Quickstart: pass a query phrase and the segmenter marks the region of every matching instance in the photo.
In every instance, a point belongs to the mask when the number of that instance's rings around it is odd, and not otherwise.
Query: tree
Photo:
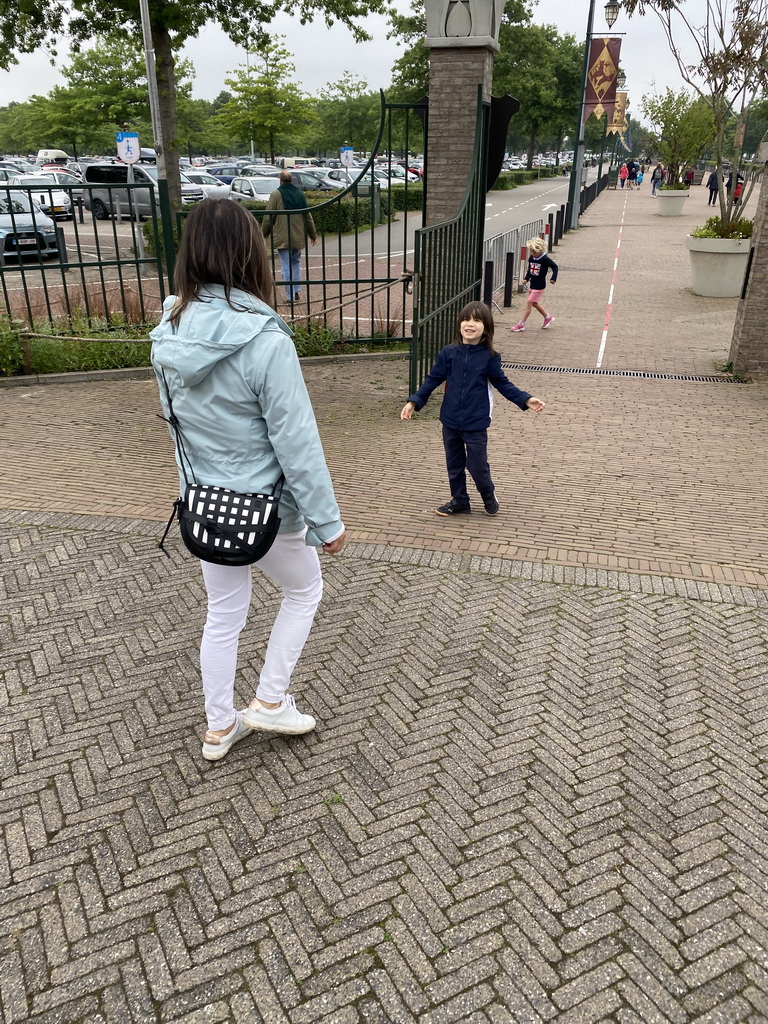
[[[307,103],[297,84],[290,80],[295,71],[290,52],[281,45],[279,36],[273,40],[266,39],[249,52],[254,64],[246,68],[241,65],[232,77],[224,79],[232,91],[232,99],[222,107],[217,116],[217,120],[231,136],[243,143],[253,140],[273,158],[289,136],[301,128],[307,118]]]
[[[704,12],[697,11],[694,19],[688,15],[683,0],[623,0],[623,5],[629,14],[651,11],[661,23],[682,78],[711,109],[715,127],[715,150],[719,187],[720,217],[725,223],[733,220],[736,207],[733,196],[738,176],[733,175],[731,190],[723,186],[722,171],[725,156],[734,155],[738,161],[741,153],[727,152],[726,133],[730,121],[735,120],[735,138],[740,139],[749,108],[758,96],[768,91],[768,0],[729,0],[709,0],[705,0]],[[684,36],[697,52],[694,62],[688,65],[678,41]],[[742,200],[745,205],[754,185],[754,179]]]
[[[678,181],[681,172],[685,167],[693,165],[714,140],[715,126],[711,108],[702,99],[695,99],[684,89],[676,93],[668,87],[662,96],[643,96],[641,104],[644,115],[649,119],[654,150],[666,165],[669,179],[674,182]]]
[[[149,7],[151,41],[154,53],[163,147],[158,153],[158,163],[167,173],[172,204],[178,207],[181,201],[178,159],[176,63],[174,53],[187,39],[195,37],[208,22],[218,23],[235,43],[250,47],[266,36],[265,27],[279,11],[288,11],[304,25],[319,16],[329,25],[337,21],[347,26],[358,42],[370,37],[356,21],[370,13],[385,11],[385,0],[273,0],[204,0],[188,3],[182,0],[150,0]],[[0,0],[0,67],[17,62],[17,53],[30,53],[45,47],[55,57],[57,39],[70,37],[74,51],[97,35],[109,35],[117,32],[129,39],[141,38],[142,27],[139,0],[119,0],[106,4],[99,0],[23,0]]]
[[[546,136],[556,140],[558,150],[567,131],[573,129],[573,112],[578,108],[582,51],[572,36],[561,37],[554,26],[540,26],[524,24],[503,24],[500,33],[501,48],[494,65],[494,92],[506,92],[520,99],[522,109],[512,118],[511,133],[521,127],[525,133],[528,156],[528,168],[532,167],[538,144]]]
[[[368,150],[375,140],[380,118],[380,101],[379,94],[368,89],[368,83],[345,70],[340,80],[327,84],[314,105],[314,122],[311,134],[312,148],[318,151],[337,151],[343,142],[359,150]]]

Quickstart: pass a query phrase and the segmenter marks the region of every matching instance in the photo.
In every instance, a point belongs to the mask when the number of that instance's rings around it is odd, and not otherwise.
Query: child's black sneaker
[[[492,516],[496,515],[498,513],[500,506],[495,494],[492,494],[488,497],[483,499],[485,511],[487,515]]]
[[[449,516],[471,512],[471,506],[468,504],[459,504],[453,498],[450,501],[443,505],[442,505],[435,510],[438,515],[445,516]]]

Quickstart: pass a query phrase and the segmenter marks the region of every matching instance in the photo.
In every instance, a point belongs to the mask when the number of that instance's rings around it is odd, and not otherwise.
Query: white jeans
[[[239,636],[246,622],[252,592],[252,568],[259,569],[283,590],[283,600],[270,635],[256,696],[266,702],[280,702],[288,688],[292,673],[307,639],[323,590],[319,559],[316,549],[305,544],[306,530],[297,533],[279,534],[269,552],[254,566],[224,566],[202,561],[201,565],[208,598],[208,613],[200,649],[200,661],[207,719],[209,730],[226,729],[235,722],[234,689]]]

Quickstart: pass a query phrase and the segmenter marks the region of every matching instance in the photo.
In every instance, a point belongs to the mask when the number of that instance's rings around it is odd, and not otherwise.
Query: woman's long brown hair
[[[269,304],[273,289],[273,277],[262,233],[256,219],[237,202],[226,199],[205,199],[194,207],[184,221],[182,236],[174,272],[176,302],[169,318],[171,322],[177,321],[188,305],[197,300],[200,289],[207,285],[216,284],[224,287],[226,301],[236,309],[230,297],[231,289],[240,289]]]
[[[484,327],[484,332],[482,340],[486,345],[491,356],[497,354],[493,345],[494,327],[493,317],[490,309],[484,302],[474,301],[465,305],[458,314],[454,343],[461,345],[462,341],[460,326],[463,321],[473,319],[481,321]]]

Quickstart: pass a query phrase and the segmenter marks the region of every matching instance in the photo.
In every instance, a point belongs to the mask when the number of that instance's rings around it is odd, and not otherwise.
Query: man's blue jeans
[[[466,484],[466,471],[469,472],[483,500],[493,495],[494,487],[487,458],[487,430],[468,431],[451,428],[443,424],[442,429],[451,496],[460,505],[470,504]]]
[[[291,284],[290,282],[301,280],[301,249],[297,249],[279,248],[278,252],[281,261],[282,275],[283,281],[287,282],[286,287],[286,297],[289,301],[293,298],[298,298],[300,293],[300,286]]]

